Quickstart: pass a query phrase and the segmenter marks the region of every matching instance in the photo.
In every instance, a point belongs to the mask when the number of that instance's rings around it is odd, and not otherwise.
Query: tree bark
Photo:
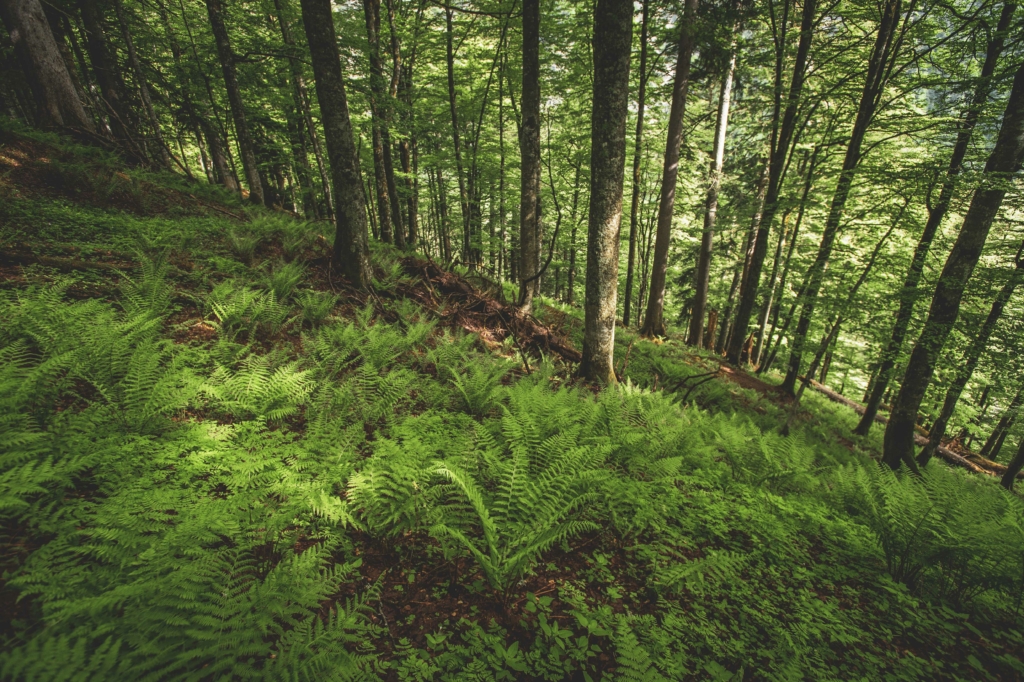
[[[641,186],[642,142],[646,101],[649,0],[643,0],[641,10],[639,81],[637,100],[638,105],[634,144],[632,171],[632,188],[627,266],[623,311],[623,326],[630,326],[632,307],[632,294],[634,278]],[[570,288],[572,275],[570,270]]]
[[[172,170],[172,160],[170,152],[162,133],[159,119],[156,113],[152,102],[146,77],[136,51],[121,0],[114,0],[113,4],[127,53],[129,62],[136,78],[139,95],[144,107],[151,126],[160,157],[161,165],[167,170]]]
[[[522,120],[520,134],[521,174],[519,249],[520,305],[525,312],[531,311],[533,296],[539,292],[539,278],[537,274],[540,266],[541,250],[540,200],[541,184],[539,52],[540,0],[523,0],[522,92],[521,101]]]
[[[258,170],[254,147],[238,82],[235,61],[236,57],[232,49],[224,20],[224,7],[221,0],[205,0],[211,27],[214,36],[221,65],[231,111],[235,126],[236,138],[242,158],[243,169],[249,189],[249,202],[262,206],[264,200],[262,185]]]
[[[695,279],[695,294],[690,319],[689,331],[687,343],[699,347],[703,339],[703,329],[704,317],[708,296],[711,263],[713,251],[713,236],[718,207],[718,194],[720,189],[733,78],[737,59],[736,41],[734,37],[730,53],[730,59],[721,86],[710,170],[710,181],[706,196],[704,221],[697,269]]]
[[[456,169],[463,226],[463,240],[462,257],[467,265],[471,260],[470,245],[470,214],[462,160],[458,113],[454,75],[454,55],[452,18],[453,10],[449,5],[445,7],[446,22],[446,54],[447,76],[449,106],[452,125],[453,149],[456,161]]]
[[[804,293],[801,310],[790,353],[789,368],[781,387],[783,391],[792,395],[800,368],[803,347],[810,326],[826,266],[830,258],[834,243],[862,154],[862,143],[876,112],[889,71],[887,67],[889,60],[898,53],[900,42],[897,31],[902,10],[902,0],[887,0],[883,8],[876,38],[868,63],[867,74],[852,132],[848,143],[841,173],[834,193],[817,255],[808,272],[808,283]]]
[[[741,286],[742,295],[738,305],[733,326],[740,329],[735,343],[731,344],[727,354],[728,361],[739,365],[743,339],[756,303],[759,282],[767,250],[771,226],[778,208],[786,161],[796,128],[796,118],[807,68],[807,62],[813,34],[817,0],[805,0],[803,6],[800,37],[784,113],[782,109],[782,77],[785,52],[785,26],[788,20],[788,3],[783,16],[781,37],[776,41],[775,86],[772,132],[769,159],[769,175],[762,216],[756,237],[750,264],[746,271],[746,281]]]
[[[590,207],[589,211],[583,355],[579,372],[590,381],[612,384],[616,382],[613,359],[620,235],[626,142],[625,135],[628,106],[633,0],[596,0],[593,41],[594,67],[594,92],[592,108]]]
[[[1006,471],[1000,481],[1001,485],[1008,490],[1013,490],[1013,486],[1017,476],[1024,467],[1024,440],[1023,438],[1017,452],[1014,457],[1008,465]]]
[[[943,436],[949,420],[952,416],[962,392],[971,378],[983,353],[987,348],[989,339],[1000,319],[1004,309],[1014,291],[1024,277],[1024,260],[1018,251],[1015,268],[1009,279],[1000,290],[992,304],[988,315],[977,335],[972,342],[947,392],[939,415],[930,429],[928,444],[924,447],[918,458],[918,465],[925,466],[933,455]]]
[[[697,0],[686,0],[680,28],[680,38],[670,111],[659,208],[653,260],[647,308],[643,325],[640,332],[643,337],[665,336],[663,316],[666,279],[680,150],[683,136],[683,121],[690,78],[691,59],[695,44],[695,23]]]
[[[1019,168],[1024,154],[1024,63],[1015,74],[1013,85],[995,146],[986,164],[984,183],[976,189],[956,241],[942,271],[923,330],[913,350],[885,432],[883,458],[890,467],[897,470],[902,462],[915,470],[913,434],[917,413],[942,348],[957,317],[964,289],[979,259],[993,221],[1003,201],[1008,182]]]
[[[994,429],[980,451],[980,455],[994,461],[998,457],[999,451],[1008,432],[1013,426],[1017,415],[1017,411],[1024,399],[1024,387],[1017,391],[1008,407],[1003,413]]]
[[[365,203],[357,153],[351,124],[334,26],[330,0],[301,0],[304,25],[310,52],[334,187],[335,209],[337,223],[332,266],[342,273],[354,286],[364,289],[369,286],[371,275],[369,258]]]
[[[853,431],[859,435],[867,435],[894,373],[895,362],[902,348],[912,317],[914,307],[919,295],[918,288],[923,272],[925,261],[935,236],[948,210],[959,174],[975,127],[983,106],[988,99],[991,88],[991,81],[1016,5],[1009,1],[1003,7],[997,30],[988,44],[980,76],[958,132],[938,200],[935,205],[928,208],[928,220],[917,245],[900,293],[900,302],[890,338],[881,356],[877,378],[867,401],[864,415]]]
[[[131,154],[142,161],[144,155],[133,135],[130,114],[124,103],[124,85],[120,70],[115,58],[112,54],[102,26],[102,13],[95,0],[80,0],[79,5],[86,37],[86,50],[89,55],[102,103],[102,108],[107,115],[114,138]]]
[[[41,127],[77,129],[93,132],[95,128],[84,107],[46,19],[41,3],[37,0],[1,0],[0,13],[35,99],[38,121]]]

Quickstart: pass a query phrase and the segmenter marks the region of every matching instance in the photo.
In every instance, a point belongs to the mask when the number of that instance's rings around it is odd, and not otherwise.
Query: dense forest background
[[[97,511],[60,511],[97,466],[93,460],[36,468],[36,437],[61,433],[64,410],[101,399],[124,413],[103,426],[162,443],[169,425],[212,414],[238,432],[226,440],[297,437],[278,466],[322,481],[322,442],[336,437],[360,453],[338,489],[282,476],[283,488],[247,505],[303,498],[315,520],[276,528],[295,547],[316,537],[323,555],[288,549],[304,590],[286,626],[261,625],[292,671],[310,671],[333,656],[360,671],[389,669],[354,643],[375,628],[360,609],[394,589],[378,569],[367,591],[339,587],[362,559],[340,527],[365,533],[367,557],[387,537],[431,537],[401,550],[460,568],[459,549],[480,567],[473,596],[491,589],[496,617],[511,633],[493,666],[558,680],[589,647],[551,664],[549,641],[519,659],[515,607],[571,620],[616,647],[603,666],[742,680],[752,641],[724,651],[706,644],[674,673],[657,657],[670,649],[665,593],[709,594],[755,571],[738,557],[753,545],[724,540],[744,524],[734,517],[693,547],[642,535],[666,532],[661,486],[736,492],[711,472],[725,460],[745,495],[810,495],[809,519],[849,512],[878,537],[888,577],[933,609],[952,608],[955,634],[982,658],[927,656],[940,640],[910,633],[944,626],[930,614],[889,641],[860,620],[849,628],[871,633],[870,655],[848,670],[806,653],[807,642],[760,651],[766,677],[813,669],[835,675],[1018,675],[1024,537],[1014,483],[1024,467],[1024,302],[1019,286],[1024,278],[1024,10],[997,0],[724,0],[720,1],[412,0],[0,0],[0,110],[3,114],[3,264],[82,269],[56,248],[134,249],[135,256],[96,266],[117,284],[20,274],[8,276],[2,351],[10,387],[60,375],[55,394],[12,392],[3,485],[11,496],[4,536],[26,556]],[[51,648],[83,669],[148,670],[117,651],[146,649],[118,628],[33,630],[79,612],[90,590],[112,595],[121,575],[66,599],[40,576],[61,564],[54,555],[8,566],[13,591],[31,595],[38,613],[13,615],[5,670],[34,680],[26,662]],[[640,559],[599,542],[607,562],[651,566],[641,579],[613,567],[612,592],[647,594],[637,627],[581,597],[541,604],[541,554],[600,528],[657,548]],[[424,632],[398,645],[387,622],[387,661],[402,661],[404,680],[422,657],[450,672],[478,654],[483,630],[464,637],[466,650],[418,655]],[[102,322],[128,339],[95,341],[128,364],[104,375],[56,337],[61,324],[89,339]],[[182,391],[176,407],[139,407],[125,388],[137,345],[151,349],[153,401]],[[550,516],[525,520],[505,463],[525,457]],[[480,359],[461,337],[440,337],[410,301],[480,337],[513,364]],[[479,435],[480,460],[446,460],[442,441],[465,427]],[[330,570],[349,606],[310,618],[330,595],[309,587],[320,570]],[[564,384],[624,385],[622,405],[578,387],[581,415],[564,403]],[[775,527],[763,537],[845,535],[834,526],[801,527],[789,508],[785,533]],[[965,536],[951,518],[924,523],[944,500],[977,521]],[[710,412],[655,428],[675,407],[658,389]],[[266,586],[287,551],[267,548],[252,570]],[[96,218],[74,212],[100,197],[133,218]],[[688,433],[704,444],[669,467],[661,460]],[[184,658],[152,665],[154,676],[201,674]],[[605,464],[638,487],[599,494]],[[387,448],[416,440],[429,454],[410,464]],[[728,374],[759,397],[725,398],[719,383]],[[195,358],[153,348],[170,339],[201,345]],[[77,314],[81,298],[111,299],[122,308]],[[134,565],[117,541],[93,559]],[[358,373],[345,397],[322,392],[346,372]],[[252,536],[226,575],[247,575]],[[415,420],[434,409],[459,413],[441,426]],[[662,435],[657,454],[635,444],[647,428]],[[178,337],[190,314],[210,335]],[[366,442],[352,436],[359,404],[365,406]],[[733,616],[703,613],[697,621],[712,631]],[[585,512],[601,494],[613,506],[599,519]],[[814,566],[847,557],[806,549]],[[703,563],[692,573],[666,568],[684,557]],[[248,378],[268,382],[260,397],[240,387]],[[871,458],[889,465],[883,472],[850,464]],[[835,417],[820,394],[842,403],[847,416]],[[356,319],[333,338],[327,320]],[[221,486],[240,491],[241,464]],[[631,493],[651,506],[622,512]],[[894,629],[908,601],[881,620]],[[811,639],[816,616],[793,627]],[[154,380],[158,367],[192,374]],[[395,408],[404,390],[423,404]],[[830,629],[837,652],[849,632]]]

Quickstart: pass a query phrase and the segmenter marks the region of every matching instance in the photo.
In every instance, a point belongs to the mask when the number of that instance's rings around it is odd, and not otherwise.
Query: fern
[[[232,370],[224,366],[218,367],[201,388],[204,392],[219,401],[224,408],[234,415],[245,418],[257,417],[272,422],[277,422],[296,413],[309,395],[310,389],[306,371],[298,370],[298,364],[294,362],[274,367],[271,358],[267,356],[250,355],[242,360],[238,370]]]
[[[531,414],[507,412],[502,420],[501,434],[505,443],[500,445],[484,435],[478,464],[483,472],[477,474],[453,461],[439,463],[434,471],[445,481],[444,492],[447,503],[440,511],[441,519],[430,531],[438,538],[449,538],[469,552],[480,566],[492,586],[506,595],[543,552],[555,544],[597,527],[593,522],[581,517],[581,513],[588,504],[597,500],[596,489],[603,475],[602,463],[607,453],[607,447],[581,445],[573,435],[564,433],[542,438]]]

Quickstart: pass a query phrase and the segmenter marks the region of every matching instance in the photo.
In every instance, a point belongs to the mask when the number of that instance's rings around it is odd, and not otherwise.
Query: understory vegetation
[[[789,405],[722,376],[714,355],[671,340],[654,344],[623,329],[616,340],[616,365],[626,381],[595,393],[558,354],[536,353],[518,336],[499,339],[449,323],[462,302],[435,289],[421,261],[382,244],[372,248],[373,287],[363,293],[332,280],[324,266],[331,246],[315,224],[241,205],[227,196],[190,197],[151,174],[129,171],[140,202],[158,195],[174,206],[113,208],[2,181],[3,290],[0,294],[0,622],[0,678],[16,680],[312,680],[1015,679],[1024,676],[1024,503],[993,480],[933,460],[917,477],[877,465],[882,434],[847,437],[858,415],[816,394],[806,396],[787,436],[778,434]],[[582,315],[571,307],[540,298],[535,314],[580,344]],[[123,171],[81,160],[76,172],[94,183]]]

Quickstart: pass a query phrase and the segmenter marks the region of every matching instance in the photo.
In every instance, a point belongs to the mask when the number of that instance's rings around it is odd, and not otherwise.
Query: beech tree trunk
[[[713,236],[718,207],[718,195],[721,183],[732,86],[737,57],[736,42],[734,38],[730,54],[730,59],[724,75],[720,92],[715,131],[712,159],[709,172],[710,180],[705,202],[705,211],[701,243],[695,279],[695,294],[691,311],[687,343],[691,345],[700,346],[702,342],[704,318],[708,295],[713,247]]]
[[[934,454],[944,435],[949,420],[952,416],[962,392],[971,378],[994,330],[1002,315],[1004,309],[1014,291],[1024,277],[1024,259],[1019,251],[1016,261],[1016,266],[1009,279],[1000,290],[983,325],[972,342],[946,394],[942,408],[929,433],[929,441],[918,457],[918,465],[925,466]]]
[[[826,266],[830,259],[835,240],[861,157],[863,140],[876,112],[889,70],[887,66],[890,59],[898,53],[900,42],[897,31],[902,10],[902,0],[887,0],[882,10],[882,15],[873,49],[868,62],[867,74],[852,132],[847,147],[843,165],[834,193],[817,255],[808,272],[808,283],[804,293],[799,320],[792,341],[788,371],[781,387],[784,392],[793,393],[801,363],[803,346],[810,326]]]
[[[104,30],[102,12],[95,0],[80,0],[79,5],[86,38],[85,43],[99,92],[101,108],[109,124],[110,133],[123,149],[138,161],[145,161],[145,154],[136,138],[131,112],[125,104],[125,88],[123,79],[115,57],[112,53]]]
[[[727,359],[734,364],[739,364],[743,340],[755,307],[761,273],[767,252],[770,231],[778,206],[787,157],[796,127],[796,118],[806,72],[807,63],[814,27],[817,0],[805,0],[801,20],[801,30],[785,110],[782,114],[783,65],[785,54],[785,27],[788,17],[784,12],[782,23],[783,31],[776,43],[775,86],[772,130],[769,159],[769,175],[762,216],[759,224],[749,265],[746,269],[745,276],[748,281],[741,285],[742,294],[737,309],[733,326],[740,329],[735,342],[729,346]]]
[[[612,384],[616,382],[613,359],[618,277],[619,247],[626,144],[625,134],[629,95],[629,74],[632,32],[633,0],[596,0],[593,41],[594,67],[594,92],[592,108],[590,207],[588,229],[584,338],[580,373],[590,381]]]
[[[1008,490],[1013,490],[1013,486],[1017,476],[1024,467],[1024,439],[1022,439],[1017,452],[1014,457],[1008,465],[1001,480],[1001,485]]]
[[[172,157],[163,136],[159,119],[153,106],[146,77],[138,58],[121,0],[114,0],[113,4],[130,64],[136,78],[139,95],[145,109],[153,133],[161,164],[167,170],[172,170]],[[186,167],[182,166],[187,171]]]
[[[446,55],[448,94],[450,113],[452,125],[453,149],[456,162],[456,169],[463,226],[463,239],[462,258],[467,265],[471,261],[470,243],[470,215],[462,159],[460,135],[454,75],[454,53],[452,15],[453,11],[450,6],[446,6]]]
[[[262,185],[258,170],[254,147],[238,82],[235,61],[235,55],[232,49],[224,20],[224,7],[221,0],[205,0],[211,27],[214,36],[221,65],[231,111],[235,126],[236,139],[242,159],[243,169],[249,189],[249,202],[262,205],[264,201]]]
[[[0,0],[0,14],[35,99],[37,120],[41,127],[79,129],[91,132],[95,130],[92,121],[87,114],[50,28],[39,0]]]
[[[988,99],[991,88],[991,81],[1016,6],[1012,1],[1004,5],[997,29],[987,47],[986,56],[980,76],[960,127],[943,182],[938,201],[928,208],[928,220],[917,245],[900,293],[900,302],[890,338],[881,356],[877,378],[866,404],[866,409],[854,432],[860,435],[867,435],[894,373],[895,362],[902,348],[912,317],[915,304],[919,295],[918,287],[932,242],[948,210],[959,174],[975,127],[984,104]]]
[[[349,113],[330,0],[301,0],[303,20],[311,57],[334,188],[335,210],[337,222],[333,256],[333,267],[342,273],[354,286],[365,289],[369,286],[371,275],[369,259],[366,210],[358,158]]]
[[[1024,157],[1024,63],[1017,70],[996,143],[985,167],[985,181],[975,192],[956,241],[942,271],[923,330],[912,352],[885,432],[883,458],[890,467],[897,470],[902,462],[915,469],[913,436],[917,413],[942,348],[957,317],[964,289],[979,259],[993,221],[1002,203],[1009,179],[1019,168]]]
[[[1024,388],[1020,388],[1015,394],[1008,407],[1003,413],[994,429],[980,451],[980,455],[994,461],[997,459],[1001,447],[1007,433],[1014,425],[1019,407],[1024,400]]]
[[[533,296],[538,293],[540,284],[538,274],[541,256],[540,231],[540,203],[541,181],[539,53],[540,0],[523,0],[522,92],[521,101],[522,120],[520,134],[521,174],[519,250],[520,305],[525,312],[531,311]]]
[[[640,332],[643,337],[665,336],[665,328],[663,317],[666,278],[680,150],[683,136],[683,119],[689,85],[692,54],[695,44],[695,18],[698,0],[685,0],[685,6],[680,28],[680,39],[668,125],[668,132],[664,161],[662,183],[648,301],[644,322]]]
[[[637,99],[638,108],[634,142],[632,173],[632,190],[630,216],[630,225],[628,245],[627,272],[625,286],[623,312],[623,326],[630,326],[632,307],[632,294],[634,278],[641,186],[642,143],[646,98],[647,74],[647,56],[649,0],[643,0],[641,10],[640,54],[639,69],[639,85]],[[570,269],[570,288],[571,286],[572,274]],[[569,300],[571,304],[571,293]]]

